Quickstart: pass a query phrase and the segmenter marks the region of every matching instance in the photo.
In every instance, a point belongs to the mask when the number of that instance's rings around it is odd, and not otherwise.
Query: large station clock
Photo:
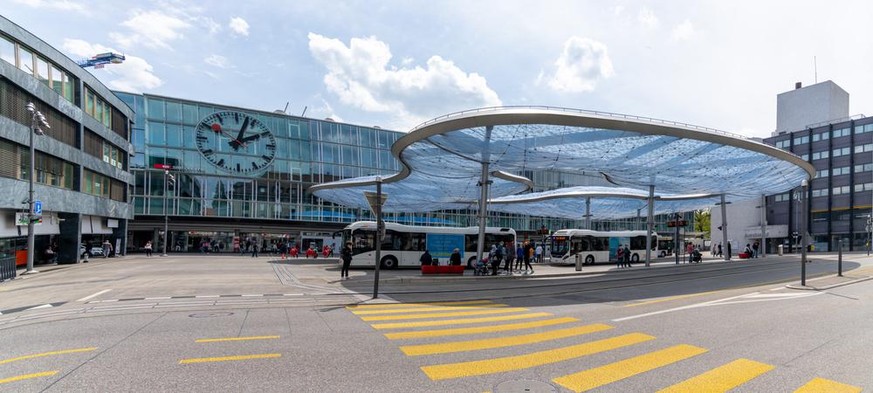
[[[233,111],[220,111],[206,117],[198,124],[195,135],[197,148],[207,161],[224,171],[236,174],[253,174],[265,170],[274,160],[277,148],[276,138],[264,123],[245,113]]]

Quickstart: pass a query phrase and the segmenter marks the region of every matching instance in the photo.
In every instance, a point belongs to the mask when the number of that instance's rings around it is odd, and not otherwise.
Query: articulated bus
[[[426,249],[442,265],[448,264],[448,259],[456,247],[460,250],[462,259],[469,268],[474,264],[478,240],[479,227],[444,227],[412,226],[385,222],[386,232],[381,244],[380,267],[390,269],[401,267],[420,267],[419,259]],[[375,266],[375,243],[377,224],[373,221],[362,221],[350,224],[343,231],[343,245],[351,240],[353,247],[353,255],[352,266]],[[489,250],[491,245],[498,243],[516,244],[516,231],[510,228],[485,227],[485,253]]]
[[[616,261],[617,251],[620,245],[628,245],[630,250],[630,261],[636,262],[645,257],[647,231],[599,231],[579,229],[563,229],[554,232],[551,238],[551,262],[557,264],[575,264],[576,255],[580,256],[585,264],[612,262]],[[653,256],[666,256],[665,251],[658,251],[658,235],[653,232],[651,245]]]

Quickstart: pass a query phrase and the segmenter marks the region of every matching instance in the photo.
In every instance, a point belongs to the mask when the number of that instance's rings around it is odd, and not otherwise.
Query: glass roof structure
[[[548,198],[510,209],[508,202],[527,200],[521,196],[501,199],[530,189],[531,181],[510,174],[551,170],[600,176],[616,188],[588,190],[601,196],[592,200],[592,214],[597,218],[636,216],[647,195],[652,185],[658,198],[654,209],[665,212],[711,206],[718,195],[725,194],[726,200],[741,200],[784,192],[801,185],[802,180],[811,179],[815,171],[811,165],[793,154],[735,134],[681,123],[617,114],[551,107],[492,107],[450,114],[423,123],[395,142],[391,151],[402,163],[402,171],[382,179],[384,192],[390,195],[384,211],[424,212],[452,208],[475,208],[480,195],[479,183],[484,169],[495,176],[488,190],[494,210],[555,217],[559,210],[572,210],[572,214],[585,214],[585,198],[577,193],[583,189],[565,190],[565,196]],[[375,176],[316,185],[310,189],[316,196],[341,205],[368,208],[362,191],[374,191]],[[568,201],[578,197],[580,206],[568,208]],[[688,199],[693,193],[710,197],[702,199]],[[554,206],[532,211],[533,204]],[[610,191],[616,195],[605,198]]]

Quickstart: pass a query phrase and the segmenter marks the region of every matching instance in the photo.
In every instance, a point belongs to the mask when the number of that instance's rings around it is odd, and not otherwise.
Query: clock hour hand
[[[249,123],[250,117],[246,116],[241,127],[238,135],[236,139],[237,144],[231,146],[236,150],[245,143],[244,135]]]
[[[250,141],[259,139],[262,136],[259,134],[255,134],[241,139],[240,141],[243,143],[249,142]]]

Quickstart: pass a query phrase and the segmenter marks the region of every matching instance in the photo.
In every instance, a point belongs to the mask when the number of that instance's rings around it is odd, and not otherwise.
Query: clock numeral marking
[[[266,155],[262,155],[262,158],[267,162],[271,161],[272,159],[272,157]]]
[[[205,136],[199,135],[195,138],[199,141],[206,141],[209,139]]]
[[[253,170],[257,170],[259,168],[257,164],[253,162],[251,164],[253,168]]]
[[[234,118],[235,122],[239,123],[239,115],[238,113],[234,113]]]
[[[215,116],[217,119],[219,123],[223,125],[223,119],[219,113],[216,113]]]
[[[241,166],[238,162],[236,165],[236,168],[237,172],[241,172],[242,168],[241,170]]]
[[[267,144],[266,147],[268,150],[274,150],[276,149],[276,145],[274,144]]]
[[[211,149],[205,149],[207,150],[203,150],[202,153],[203,154],[207,156],[214,154],[214,151]]]
[[[223,166],[225,162],[225,160],[224,159],[220,159],[216,164],[216,165],[221,166]]]
[[[268,131],[267,131],[260,133],[259,136],[262,137],[268,137],[270,136],[270,132]]]

